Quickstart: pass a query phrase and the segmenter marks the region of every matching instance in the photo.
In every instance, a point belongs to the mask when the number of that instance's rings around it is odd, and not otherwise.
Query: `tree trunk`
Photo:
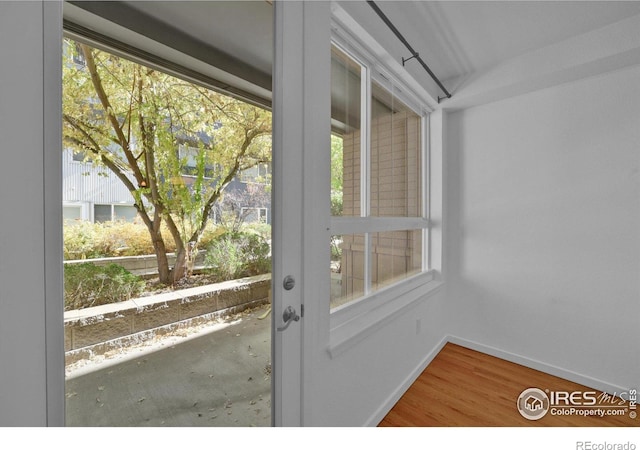
[[[157,262],[159,282],[166,285],[173,284],[172,274],[169,265],[165,244],[161,234],[159,231],[157,232],[151,228],[149,228],[153,244]]]
[[[187,263],[187,254],[184,246],[178,245],[175,253],[176,259],[172,269],[170,266],[165,244],[162,235],[151,230],[152,238],[157,261],[159,282],[166,285],[172,285],[181,279],[186,275]]]
[[[171,272],[172,284],[178,281],[183,278],[186,274],[187,266],[187,253],[185,247],[180,245],[176,250],[176,258],[174,266]]]

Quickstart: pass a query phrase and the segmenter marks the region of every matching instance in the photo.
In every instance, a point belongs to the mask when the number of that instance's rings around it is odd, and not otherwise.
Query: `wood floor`
[[[552,415],[550,411],[539,420],[527,420],[517,410],[517,399],[525,389],[535,387],[545,391],[594,391],[584,386],[453,344],[448,343],[381,422],[380,427],[500,427],[552,426],[571,427],[640,427],[640,418],[631,419],[628,411],[622,416],[587,417],[575,415]]]

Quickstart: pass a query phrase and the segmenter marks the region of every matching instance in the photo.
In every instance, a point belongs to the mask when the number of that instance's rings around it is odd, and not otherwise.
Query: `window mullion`
[[[370,104],[371,80],[370,69],[364,65],[362,71],[364,76],[361,77],[361,172],[361,196],[360,203],[361,217],[370,218],[371,210],[371,204],[370,200],[371,190],[371,168],[370,160],[371,156],[370,141],[371,105]],[[364,283],[364,295],[371,293],[371,233],[368,232],[364,234],[364,253],[363,257]]]
[[[430,254],[431,256],[430,247],[431,232],[430,207],[430,188],[430,169],[429,134],[430,130],[427,115],[423,113],[421,119],[421,148],[420,152],[421,162],[421,200],[422,216],[428,223],[427,227],[422,230],[422,270],[427,271],[431,267]]]

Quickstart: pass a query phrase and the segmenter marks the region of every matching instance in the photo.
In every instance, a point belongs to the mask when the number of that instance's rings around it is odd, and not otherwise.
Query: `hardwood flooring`
[[[548,392],[569,391],[594,392],[590,388],[513,363],[453,344],[448,343],[381,422],[380,427],[526,427],[531,426],[554,427],[635,427],[640,426],[640,418],[631,419],[628,408],[623,416],[605,416],[553,415],[550,409],[545,416],[537,420],[527,420],[517,410],[517,400],[523,390],[534,387]],[[606,405],[618,405],[619,398]]]

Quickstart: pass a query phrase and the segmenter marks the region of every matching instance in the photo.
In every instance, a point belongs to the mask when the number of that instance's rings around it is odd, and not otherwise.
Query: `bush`
[[[65,310],[79,309],[128,300],[133,296],[138,295],[145,289],[145,283],[141,278],[132,274],[124,268],[116,264],[110,264],[106,266],[99,266],[92,263],[83,263],[79,264],[65,264],[64,272]]]
[[[248,233],[254,234],[258,234],[266,240],[271,240],[271,225],[266,223],[258,222],[254,222],[248,223],[243,224],[242,230]]]
[[[271,272],[270,244],[266,238],[258,234],[247,232],[239,232],[235,233],[229,232],[220,236],[209,245],[205,259],[205,267],[215,282],[220,282],[255,275]]]
[[[71,224],[66,221],[63,231],[63,248],[65,260],[74,259],[83,259],[96,257],[94,248],[96,239],[96,229],[91,222],[78,221]]]
[[[336,216],[342,216],[343,210],[343,190],[331,190],[330,199],[330,207],[331,215]]]
[[[64,258],[67,260],[86,259],[119,256],[131,256],[149,254],[153,254],[154,250],[147,230],[144,224],[119,221],[96,223],[81,221],[70,223],[65,223],[64,230]]]
[[[86,259],[108,257],[149,255],[155,253],[149,233],[145,225],[139,222],[112,221],[101,223],[94,223],[83,221],[65,222],[64,231],[64,260]],[[210,223],[205,230],[198,245],[199,249],[204,249],[224,230],[218,230]],[[168,237],[165,241],[168,253],[175,252],[175,245],[164,223],[162,230],[163,236]]]

